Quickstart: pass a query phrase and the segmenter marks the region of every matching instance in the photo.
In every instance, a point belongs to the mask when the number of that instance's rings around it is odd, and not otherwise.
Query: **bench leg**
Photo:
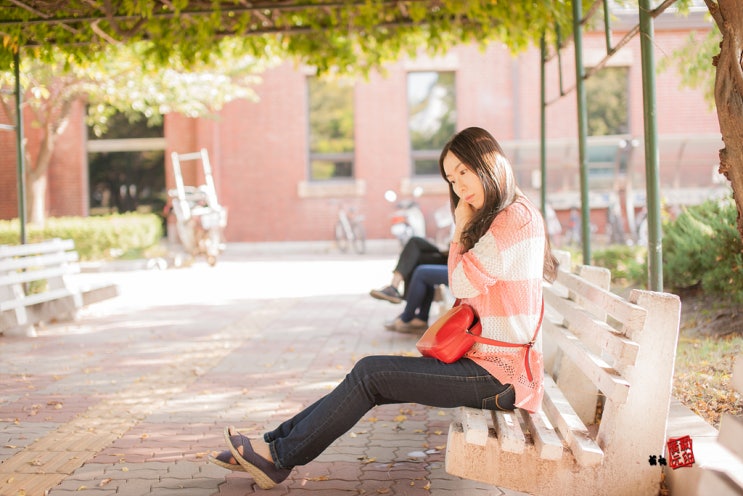
[[[10,327],[1,331],[0,330],[0,334],[10,337],[37,337],[37,332],[35,326],[31,324],[27,324],[25,325],[21,325]]]

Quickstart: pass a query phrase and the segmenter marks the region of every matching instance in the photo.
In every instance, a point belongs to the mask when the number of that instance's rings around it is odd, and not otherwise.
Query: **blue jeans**
[[[269,445],[277,468],[290,468],[308,463],[319,455],[334,441],[349,430],[375,405],[413,403],[443,408],[464,406],[494,410],[499,409],[513,410],[515,394],[512,386],[502,384],[485,370],[469,359],[462,359],[449,365],[433,358],[397,356],[369,356],[359,360],[342,382],[330,393],[280,425],[274,430],[265,434],[264,439]]]
[[[413,318],[417,318],[426,322],[428,321],[429,313],[433,299],[436,285],[448,283],[448,269],[446,265],[419,265],[414,271],[410,282],[410,286],[406,291],[406,305],[404,311],[399,317],[404,322],[410,322]]]

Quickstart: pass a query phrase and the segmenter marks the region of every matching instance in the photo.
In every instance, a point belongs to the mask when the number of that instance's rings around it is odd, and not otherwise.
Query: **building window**
[[[455,132],[456,124],[455,78],[455,72],[441,72],[428,71],[424,72],[409,72],[408,77],[409,128],[411,144],[411,153],[413,176],[439,175],[438,159],[442,148]]]
[[[610,138],[595,140],[590,140],[587,149],[587,157],[590,184],[594,187],[611,187],[619,165],[620,153],[620,144],[625,141],[626,136],[629,131],[629,87],[628,68],[620,66],[614,67],[603,67],[586,80],[586,104],[588,136],[617,136],[615,140]]]
[[[308,80],[309,123],[309,175],[311,181],[318,181],[353,178],[354,173],[353,169],[354,159],[354,129],[353,82],[340,80],[322,80],[311,76]]]
[[[587,110],[587,124],[589,136],[600,136],[626,134],[629,130],[628,94],[629,90],[628,67],[604,67],[589,77],[585,82]]]

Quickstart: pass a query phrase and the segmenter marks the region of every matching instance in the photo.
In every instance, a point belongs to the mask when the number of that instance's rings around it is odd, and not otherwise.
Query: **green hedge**
[[[700,205],[686,208],[676,219],[665,223],[663,240],[664,282],[667,286],[678,289],[699,286],[705,293],[731,297],[737,300],[743,301],[743,243],[736,227],[737,210],[731,198],[724,200],[710,200]]]
[[[47,219],[44,226],[28,224],[26,228],[26,241],[30,243],[54,238],[73,239],[81,260],[107,260],[122,257],[141,256],[149,249],[158,245],[163,236],[162,219],[154,214],[127,213],[104,216],[84,217],[60,217]],[[0,244],[20,244],[20,227],[18,219],[8,221],[0,220]]]

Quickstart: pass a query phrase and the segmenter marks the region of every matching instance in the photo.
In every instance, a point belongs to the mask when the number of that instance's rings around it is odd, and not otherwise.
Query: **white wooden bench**
[[[558,253],[561,265],[557,281],[545,287],[545,316],[542,330],[545,365],[545,392],[542,410],[534,415],[519,409],[512,412],[494,412],[462,408],[461,417],[450,425],[446,456],[446,471],[452,474],[535,495],[658,495],[663,467],[650,465],[649,458],[664,452],[680,314],[680,299],[672,294],[635,290],[625,299],[611,292],[609,270],[584,265],[572,273],[569,254]]]
[[[74,248],[73,240],[52,239],[47,241],[20,245],[0,245],[0,333],[8,335],[36,336],[35,324],[52,320],[65,320],[74,319],[79,309],[85,305],[118,295],[118,287],[110,284],[87,287],[74,285],[68,277],[79,272],[78,255]]]

